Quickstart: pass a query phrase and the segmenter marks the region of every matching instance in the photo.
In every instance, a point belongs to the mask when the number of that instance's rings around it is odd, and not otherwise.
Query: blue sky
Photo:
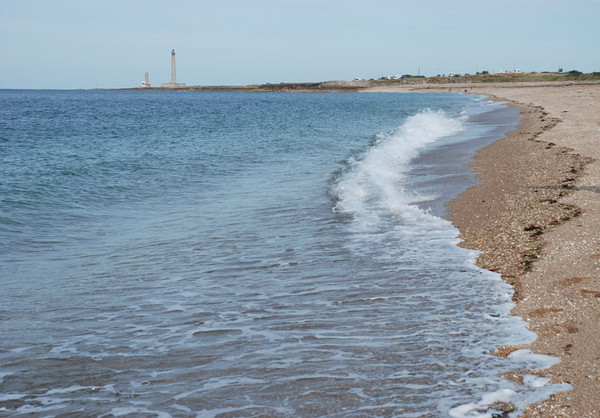
[[[433,74],[453,72],[497,71],[515,67],[525,71],[556,71],[559,67],[587,72],[600,71],[599,27],[600,0],[446,0],[213,0],[17,0],[0,0],[0,88],[103,88],[139,86],[146,71],[150,73],[150,82],[155,85],[170,81],[170,53],[173,48],[177,51],[177,80],[191,85],[235,85],[270,82],[341,80],[357,77],[374,78],[390,74]]]

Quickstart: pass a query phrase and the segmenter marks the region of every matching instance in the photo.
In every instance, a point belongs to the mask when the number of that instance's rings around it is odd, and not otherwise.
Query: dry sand
[[[449,205],[453,222],[460,230],[464,246],[484,251],[477,260],[480,266],[500,272],[505,280],[514,285],[516,305],[513,314],[523,317],[531,330],[537,333],[539,339],[526,347],[536,352],[559,357],[562,363],[536,374],[551,378],[556,383],[571,383],[573,390],[555,395],[545,402],[528,407],[524,416],[539,416],[600,417],[600,84],[546,84],[517,84],[475,85],[460,86],[462,92],[486,94],[493,99],[508,101],[521,108],[523,119],[516,131],[480,151],[473,165],[483,183],[470,189]],[[369,91],[458,91],[458,85],[435,87],[424,85],[373,89]],[[498,354],[507,354],[518,347],[504,347]],[[507,377],[520,378],[516,373]]]

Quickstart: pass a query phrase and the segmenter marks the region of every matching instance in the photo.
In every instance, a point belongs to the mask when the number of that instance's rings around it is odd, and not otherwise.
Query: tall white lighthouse
[[[176,65],[175,54],[175,50],[173,49],[171,54],[172,56],[171,82],[172,84],[176,84]]]
[[[162,83],[162,87],[165,88],[174,88],[185,87],[185,83],[177,83],[176,80],[176,66],[175,51],[173,48],[171,55],[171,82],[169,83]]]

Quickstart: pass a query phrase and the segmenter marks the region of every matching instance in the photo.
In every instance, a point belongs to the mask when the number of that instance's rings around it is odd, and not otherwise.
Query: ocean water
[[[517,409],[566,387],[529,375],[521,385],[500,377],[503,372],[547,367],[557,360],[519,350],[506,360],[490,354],[497,346],[534,340],[521,319],[509,316],[511,290],[496,274],[474,267],[475,253],[458,247],[457,231],[446,219],[445,203],[477,181],[465,165],[476,150],[517,127],[518,111],[482,97],[453,94],[316,94],[65,91],[0,91],[0,414],[52,416],[70,413],[103,416],[492,416],[490,405],[499,400],[511,402]]]

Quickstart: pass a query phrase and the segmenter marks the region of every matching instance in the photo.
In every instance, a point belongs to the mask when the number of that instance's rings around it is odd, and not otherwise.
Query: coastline
[[[461,246],[482,251],[477,260],[479,266],[499,273],[515,290],[513,314],[523,318],[538,337],[536,341],[524,346],[498,348],[498,355],[507,355],[518,348],[528,348],[534,352],[558,357],[562,362],[535,375],[551,378],[554,383],[571,383],[573,390],[556,394],[546,401],[529,406],[524,412],[525,416],[563,416],[596,417],[600,415],[600,398],[597,388],[600,382],[600,229],[600,148],[596,145],[600,137],[600,117],[597,110],[600,99],[600,86],[596,84],[527,84],[462,86],[470,93],[485,94],[492,100],[502,100],[521,109],[522,119],[516,130],[479,151],[472,166],[482,182],[449,203],[450,219],[460,231]],[[378,91],[458,91],[456,86],[417,89],[413,88],[376,89]],[[509,373],[506,377],[519,380],[520,373]]]
[[[523,268],[515,276],[516,303],[513,314],[523,317],[539,338],[527,347],[533,351],[561,358],[561,363],[538,374],[554,381],[571,383],[574,390],[557,394],[547,401],[526,409],[525,416],[566,416],[595,417],[600,415],[600,401],[597,390],[600,373],[600,281],[599,277],[600,243],[600,189],[597,181],[600,170],[600,154],[596,142],[600,137],[600,119],[598,115],[599,85],[565,85],[561,86],[540,86],[491,88],[484,92],[493,97],[501,97],[521,106],[524,114],[523,121],[515,133],[482,151],[475,163],[476,170],[485,183],[473,191],[472,200],[465,194],[461,203],[470,205],[488,219],[493,219],[505,232],[501,235],[491,230],[477,232],[493,243],[481,246],[485,254],[498,254],[500,248],[515,248],[514,241],[522,242],[523,232],[531,236],[526,253],[513,251],[511,260],[520,259]],[[486,193],[496,199],[495,208],[487,208],[476,201]],[[465,227],[456,215],[452,217],[463,234]],[[461,201],[453,202],[454,213],[460,211]],[[478,246],[476,242],[467,238],[466,246]],[[462,206],[462,212],[466,214],[468,206]]]

